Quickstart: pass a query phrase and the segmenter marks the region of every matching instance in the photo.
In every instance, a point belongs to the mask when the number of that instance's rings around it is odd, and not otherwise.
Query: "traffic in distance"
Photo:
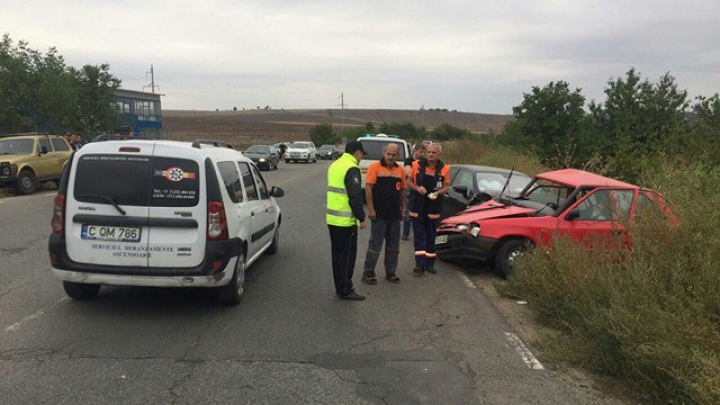
[[[283,215],[275,199],[285,194],[279,187],[268,188],[259,170],[276,170],[281,161],[315,163],[318,159],[337,160],[345,151],[333,145],[316,146],[310,141],[251,146],[241,153],[231,145],[216,141],[183,142],[135,140],[93,142],[81,147],[58,135],[23,134],[0,137],[0,184],[23,194],[33,193],[41,182],[60,182],[51,224],[50,255],[54,274],[61,279],[69,297],[86,300],[95,296],[102,285],[216,287],[221,303],[239,304],[244,290],[244,272],[261,254],[277,252]],[[609,249],[611,236],[624,233],[623,221],[632,220],[648,205],[658,206],[672,216],[659,193],[581,170],[567,169],[530,176],[512,169],[464,164],[450,164],[448,192],[442,193],[442,207],[434,241],[438,259],[472,265],[488,261],[506,278],[513,273],[513,260],[529,248],[548,248],[554,235],[568,235],[582,245],[601,240]],[[425,141],[414,146],[396,135],[371,134],[358,138],[364,152],[358,162],[364,188],[369,165],[382,160],[389,144],[397,150],[396,162],[400,167],[425,160],[424,151],[433,142]]]

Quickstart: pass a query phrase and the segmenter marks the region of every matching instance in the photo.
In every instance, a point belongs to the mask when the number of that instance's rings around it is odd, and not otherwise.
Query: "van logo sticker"
[[[181,168],[175,167],[171,167],[164,170],[155,170],[154,176],[159,177],[163,177],[170,181],[178,182],[184,179],[196,179],[196,174],[194,173],[184,172]]]

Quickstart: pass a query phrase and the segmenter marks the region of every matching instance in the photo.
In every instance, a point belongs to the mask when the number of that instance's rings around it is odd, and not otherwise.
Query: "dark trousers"
[[[408,215],[407,214],[403,220],[403,224],[402,233],[404,235],[408,235],[410,234],[411,224],[412,223],[411,219],[412,218]],[[410,205],[410,197],[411,193],[409,187],[408,190],[406,194],[406,206],[409,207]]]
[[[352,278],[357,254],[357,226],[343,227],[328,225],[331,242],[332,264],[334,282],[336,294],[342,297],[350,294],[353,290]]]
[[[375,268],[381,252],[384,240],[385,244],[385,254],[384,263],[386,276],[390,276],[396,273],[398,262],[400,238],[400,219],[388,219],[378,218],[371,221],[371,234],[364,264],[364,274],[367,276],[375,276]]]
[[[414,236],[415,262],[417,267],[425,269],[430,268],[434,268],[435,256],[435,239],[437,227],[438,227],[439,219],[430,219],[426,217],[424,218],[413,218],[412,221]]]

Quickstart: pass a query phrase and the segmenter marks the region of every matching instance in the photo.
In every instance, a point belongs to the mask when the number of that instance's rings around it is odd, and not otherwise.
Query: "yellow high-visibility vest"
[[[356,158],[352,154],[345,153],[330,166],[327,173],[328,185],[327,189],[326,218],[326,223],[330,225],[345,227],[355,226],[358,222],[352,212],[349,202],[349,198],[345,185],[345,178],[348,170],[354,167],[359,168]]]

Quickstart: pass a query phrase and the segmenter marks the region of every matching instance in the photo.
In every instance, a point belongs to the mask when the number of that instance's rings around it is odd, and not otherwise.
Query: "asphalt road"
[[[47,255],[47,241],[54,194],[45,192],[29,196],[0,199],[0,396],[2,404],[327,404],[582,404],[571,387],[523,352],[512,328],[487,298],[457,267],[439,262],[437,275],[412,276],[412,242],[402,242],[398,285],[385,282],[380,258],[377,286],[366,286],[358,281],[370,230],[361,231],[355,277],[357,290],[369,298],[361,303],[336,299],[331,274],[328,230],[324,222],[326,161],[313,164],[282,164],[276,172],[263,172],[269,185],[283,186],[286,196],[278,200],[284,216],[279,254],[264,257],[250,267],[244,300],[237,308],[218,305],[213,290],[103,287],[96,301],[76,302],[66,297],[60,282],[52,276]]]

